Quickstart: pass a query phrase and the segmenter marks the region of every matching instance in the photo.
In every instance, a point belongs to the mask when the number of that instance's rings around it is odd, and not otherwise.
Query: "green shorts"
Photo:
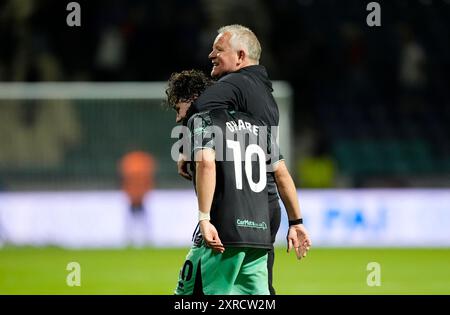
[[[267,260],[267,249],[252,248],[244,247],[226,247],[224,253],[220,254],[203,245],[199,247],[192,247],[187,256],[184,264],[180,271],[178,285],[175,291],[175,295],[191,295],[195,294],[216,295],[269,295],[268,283]]]

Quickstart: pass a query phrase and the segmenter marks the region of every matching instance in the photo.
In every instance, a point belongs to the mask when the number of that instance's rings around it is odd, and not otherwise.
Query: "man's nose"
[[[210,59],[214,59],[216,57],[215,50],[213,50],[209,53],[208,58]]]

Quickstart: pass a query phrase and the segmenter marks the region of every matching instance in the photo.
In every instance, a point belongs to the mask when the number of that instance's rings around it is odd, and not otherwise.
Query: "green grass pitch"
[[[189,249],[156,249],[152,248],[112,250],[67,250],[56,248],[25,248],[5,247],[0,250],[0,294],[166,294],[171,295],[176,285],[179,270]],[[274,272],[274,284],[278,294],[298,295],[311,294],[450,294],[450,249],[343,249],[315,248],[310,251],[307,258],[301,261],[296,260],[294,253],[287,254],[284,248],[277,248]],[[78,262],[81,267],[81,287],[71,287],[66,284],[66,278],[70,272],[66,269],[68,262]],[[367,286],[366,279],[371,271],[366,269],[369,262],[379,262],[381,269],[381,286]]]

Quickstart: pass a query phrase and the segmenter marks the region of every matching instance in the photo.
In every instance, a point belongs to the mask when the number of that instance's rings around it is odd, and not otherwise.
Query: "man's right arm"
[[[215,191],[216,181],[215,148],[215,142],[209,131],[209,127],[212,122],[207,114],[203,115],[193,115],[186,124],[191,132],[192,154],[194,158],[195,168],[195,185],[198,203],[199,227],[203,238],[207,246],[221,253],[225,250],[215,227],[210,221],[210,213]]]
[[[195,156],[196,162],[196,186],[199,214],[199,225],[202,236],[208,247],[210,247],[214,250],[223,253],[225,249],[221,241],[217,231],[210,221],[210,215],[211,207],[214,195],[216,181],[215,156],[214,150],[206,148],[202,150],[197,151]]]

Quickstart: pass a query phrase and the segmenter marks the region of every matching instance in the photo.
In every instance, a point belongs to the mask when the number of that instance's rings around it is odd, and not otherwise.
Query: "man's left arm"
[[[298,259],[305,257],[312,244],[309,235],[302,222],[302,217],[295,186],[284,161],[282,160],[275,163],[274,170],[275,179],[279,193],[287,212],[290,224],[287,237],[288,247],[288,252],[294,247]]]

